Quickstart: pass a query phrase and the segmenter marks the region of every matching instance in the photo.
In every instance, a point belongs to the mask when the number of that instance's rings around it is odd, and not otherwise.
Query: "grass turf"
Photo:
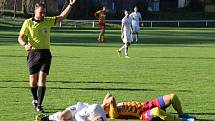
[[[119,30],[106,30],[106,42],[101,44],[96,43],[96,39],[98,32],[97,30],[75,30],[54,28],[52,34],[52,44],[51,48],[53,57],[50,73],[47,79],[47,89],[46,96],[43,103],[48,114],[61,110],[79,101],[93,103],[100,103],[108,90],[115,95],[118,101],[128,101],[132,100],[141,102],[149,100],[165,94],[174,93],[180,97],[185,112],[197,116],[199,121],[213,121],[215,118],[215,111],[214,104],[215,98],[213,94],[215,90],[214,86],[215,52],[215,29],[171,28],[147,28],[140,33],[140,44],[133,44],[129,50],[130,59],[121,58],[117,56],[116,51],[122,44],[120,40]],[[28,83],[28,73],[26,63],[26,53],[22,47],[17,44],[17,37],[19,28],[12,28],[0,28],[0,96],[0,121],[33,121],[36,114],[31,104],[32,97],[29,90]],[[171,113],[176,112],[170,107],[167,111]]]

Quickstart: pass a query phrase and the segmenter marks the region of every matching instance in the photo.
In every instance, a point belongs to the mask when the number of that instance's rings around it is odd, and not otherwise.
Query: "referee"
[[[37,3],[35,4],[34,17],[25,20],[20,31],[20,33],[18,39],[19,44],[27,51],[28,51],[27,61],[29,70],[29,84],[30,88],[33,98],[32,104],[35,108],[37,112],[44,112],[42,106],[42,102],[45,95],[46,85],[45,87],[46,77],[49,73],[50,68],[52,55],[49,49],[50,47],[50,33],[51,27],[55,25],[55,23],[61,21],[66,18],[70,11],[71,11],[72,7],[76,1],[77,0],[69,0],[69,3],[70,2],[66,8],[60,15],[53,17],[45,17],[45,4],[43,3]],[[28,38],[28,42],[25,42],[25,37],[27,36]]]

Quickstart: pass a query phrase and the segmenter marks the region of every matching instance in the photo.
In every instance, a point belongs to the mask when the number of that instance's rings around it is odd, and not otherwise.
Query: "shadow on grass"
[[[48,82],[52,83],[56,83],[69,84],[127,84],[125,85],[130,84],[136,84],[141,85],[139,84],[146,85],[150,85],[154,84],[159,85],[173,85],[170,83],[157,83],[159,82],[154,83],[150,83],[144,82],[145,83],[141,82],[116,82],[106,81],[104,82],[100,81],[102,82],[98,81],[84,81],[86,82],[82,81],[83,82],[77,81],[50,81],[52,80],[46,82],[50,83]],[[27,81],[18,80],[20,81],[8,80],[1,80],[0,82],[5,83],[13,83],[18,82],[16,83],[23,82],[29,82],[26,80]]]
[[[215,113],[200,113],[202,112],[198,113],[190,113],[186,112],[188,115],[195,116],[195,117],[199,115],[200,116],[207,116],[205,115],[210,116],[215,116]],[[195,121],[215,121],[215,118],[214,120],[208,119],[198,119]],[[177,113],[173,113],[171,114],[178,115]]]
[[[195,121],[215,121],[215,120],[202,119],[198,119]]]
[[[25,56],[13,55],[0,55],[0,57],[12,57],[10,58],[16,57],[14,58],[21,57],[27,57]]]
[[[203,57],[141,57],[139,58],[152,59],[157,59],[155,58],[162,59],[185,59],[200,60],[214,60],[215,58]],[[0,55],[0,57],[7,57],[12,58],[16,57],[14,58],[21,57],[22,58],[27,56],[19,55]],[[82,57],[77,57],[63,56],[57,56],[53,55],[53,57],[60,58],[70,58],[77,59]],[[71,83],[73,82],[68,82]],[[110,82],[113,83],[115,82]],[[64,82],[63,80],[62,82]],[[83,83],[82,81],[81,83]]]
[[[55,112],[66,110],[62,108],[56,108],[46,109],[46,107],[44,113],[50,113],[48,114],[52,113],[56,113]]]
[[[67,87],[48,87],[48,89],[59,90],[81,90],[92,91],[96,91],[94,90],[99,91],[107,90],[114,91],[147,91],[151,92],[162,91],[168,91],[183,92],[187,92],[191,93],[193,91],[189,90],[157,90],[151,89],[135,88],[131,89],[133,88],[98,88],[100,87],[96,88],[97,87],[93,88],[80,88],[76,87],[78,88],[69,87],[71,88]],[[0,86],[0,88],[5,89],[3,88],[20,89],[29,89],[29,87],[8,87]]]
[[[190,113],[188,114],[195,115],[211,115],[215,116],[215,113],[203,113],[199,112],[201,113]]]
[[[190,59],[203,60],[214,60],[215,58],[201,57],[141,57],[144,58],[149,58],[149,59],[153,58],[157,58],[162,59],[160,58],[165,59]]]
[[[24,58],[22,57],[27,57],[27,54],[26,56],[20,55],[0,55],[0,59],[2,57],[7,57],[11,58],[15,57],[15,58],[19,57]],[[82,57],[77,57],[63,56],[57,56],[53,55],[52,57],[56,57],[59,58],[57,57],[62,58],[72,58],[75,59],[80,58]]]
[[[171,44],[169,45],[176,44],[215,44],[214,35],[215,37],[214,32],[207,31],[205,32],[197,31],[199,32],[193,31],[187,32],[179,31],[181,32],[173,31],[164,32],[160,31],[149,31],[145,30],[147,31],[142,32],[140,37],[141,37],[139,42],[141,43],[148,44]],[[55,29],[52,29],[51,43],[56,46],[60,45],[61,46],[77,46],[94,47],[98,47],[97,42],[97,38],[99,31],[91,30],[85,30],[63,29],[59,29],[53,28]],[[0,45],[3,45],[7,43],[12,44],[13,42],[17,44],[17,40],[18,34],[15,33],[16,32],[18,33],[20,28],[19,29],[15,28],[6,28],[4,29],[0,29],[2,31],[7,31],[10,33],[1,33],[0,31]],[[119,31],[115,31],[107,30],[106,32],[106,36],[105,43],[122,43],[119,35]],[[94,43],[94,45],[83,45],[79,43],[86,43],[84,44],[90,43]],[[108,45],[104,45],[103,47],[107,46]],[[12,36],[11,32],[13,32]],[[73,44],[76,43],[78,44]]]

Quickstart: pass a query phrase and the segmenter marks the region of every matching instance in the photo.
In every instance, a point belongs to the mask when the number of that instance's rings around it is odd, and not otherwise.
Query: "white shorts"
[[[141,28],[137,25],[132,25],[133,32],[135,33],[139,33],[140,29]]]
[[[132,42],[132,40],[130,32],[128,33],[129,32],[125,33],[124,34],[124,38],[122,39],[123,41],[123,43],[127,43]]]

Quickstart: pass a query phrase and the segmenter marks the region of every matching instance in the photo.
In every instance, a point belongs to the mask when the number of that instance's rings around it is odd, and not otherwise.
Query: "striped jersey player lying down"
[[[143,102],[133,102],[135,101],[116,103],[116,98],[109,93],[108,92],[103,101],[103,106],[107,116],[108,117],[112,119],[138,119],[146,121],[191,121],[195,121],[195,117],[191,116],[188,115],[183,112],[180,100],[179,99],[176,94],[170,94],[159,97],[151,101]],[[171,105],[172,105],[174,109],[178,114],[178,116],[171,114],[166,112],[166,108],[167,108]]]

